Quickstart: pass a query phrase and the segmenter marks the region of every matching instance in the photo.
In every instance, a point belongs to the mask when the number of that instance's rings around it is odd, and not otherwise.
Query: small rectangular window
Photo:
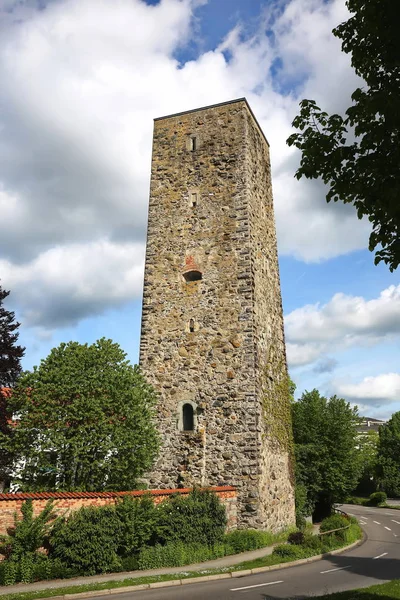
[[[197,206],[198,200],[198,196],[197,192],[192,192],[190,195],[190,203],[191,207],[195,208]]]
[[[196,151],[197,149],[197,140],[196,136],[192,136],[191,139],[190,148],[192,152]]]

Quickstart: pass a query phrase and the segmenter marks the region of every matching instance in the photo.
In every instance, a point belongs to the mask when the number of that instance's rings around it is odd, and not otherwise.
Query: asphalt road
[[[118,594],[118,600],[185,600],[256,600],[303,597],[336,592],[359,587],[365,587],[400,577],[400,511],[381,509],[350,505],[344,505],[341,509],[358,517],[367,537],[366,542],[347,552],[311,563],[260,574],[209,582],[202,582],[181,586]]]

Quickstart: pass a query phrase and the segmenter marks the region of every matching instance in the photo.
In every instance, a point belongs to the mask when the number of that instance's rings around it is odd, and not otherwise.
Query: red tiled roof
[[[0,494],[0,501],[15,500],[15,501],[33,499],[37,500],[41,499],[45,500],[50,499],[68,499],[91,498],[113,498],[128,495],[136,497],[148,494],[155,496],[161,496],[170,495],[175,493],[186,494],[193,490],[190,488],[181,488],[177,489],[146,490],[128,491],[91,492],[46,492],[6,493]],[[232,486],[218,486],[206,488],[214,492],[227,492],[237,490]]]

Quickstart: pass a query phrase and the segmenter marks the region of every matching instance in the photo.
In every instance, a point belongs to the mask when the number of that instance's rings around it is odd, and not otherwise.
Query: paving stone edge
[[[142,590],[192,584],[201,582],[243,577],[248,575],[255,574],[287,568],[312,562],[322,559],[329,556],[339,554],[362,544],[366,541],[365,533],[361,539],[345,547],[334,550],[330,552],[299,560],[274,565],[239,571],[233,571],[219,574],[189,578],[155,582],[147,584],[132,585],[123,587],[100,590],[96,590],[85,592],[72,593],[54,596],[50,598],[36,600],[69,600],[81,598],[88,598],[106,595],[111,595],[121,593],[134,592]]]

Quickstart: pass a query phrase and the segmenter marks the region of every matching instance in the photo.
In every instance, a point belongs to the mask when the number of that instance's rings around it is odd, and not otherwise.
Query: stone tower
[[[160,488],[197,485],[237,485],[239,526],[278,530],[294,522],[294,500],[291,449],[292,445],[286,362],[268,143],[246,100],[242,99],[155,119],[154,131],[140,354],[140,363],[144,374],[159,394],[158,423],[162,441],[160,456],[149,478],[150,488]]]

